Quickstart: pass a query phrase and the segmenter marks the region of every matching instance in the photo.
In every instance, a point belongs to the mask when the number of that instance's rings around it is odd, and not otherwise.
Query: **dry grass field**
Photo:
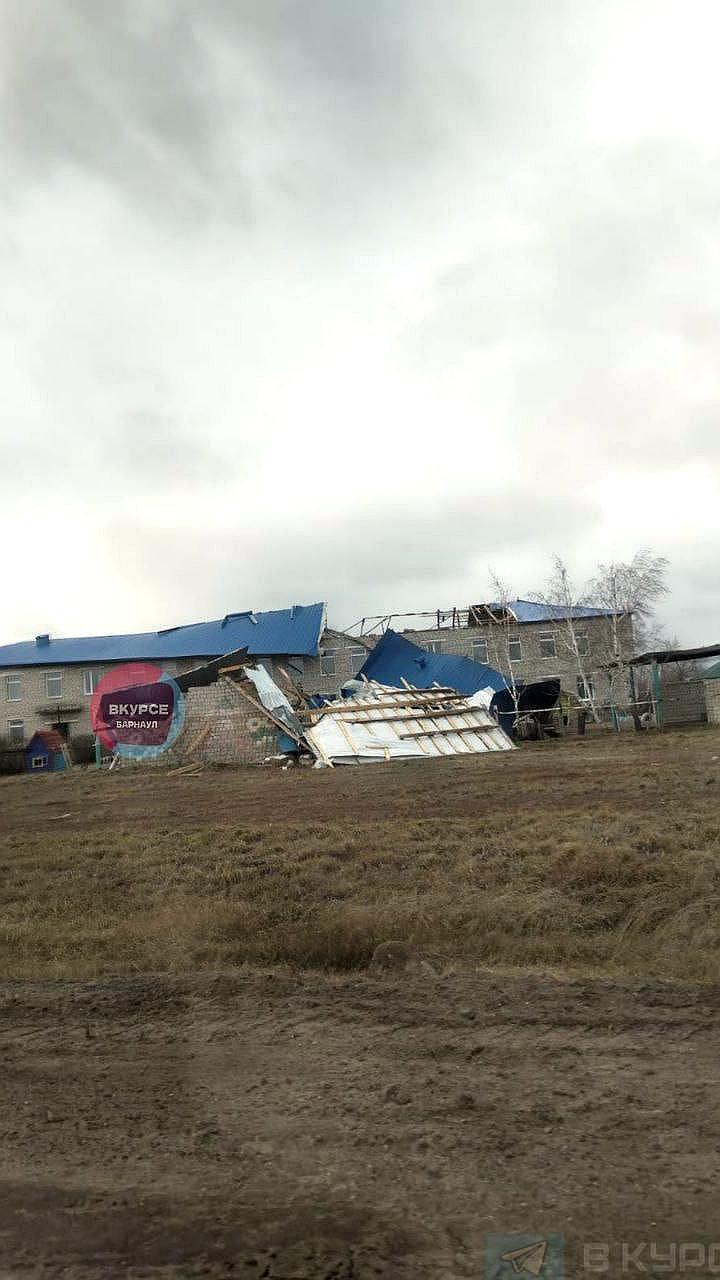
[[[720,731],[705,730],[661,735],[602,737],[533,746],[499,756],[328,770],[208,769],[198,777],[173,776],[157,768],[0,780],[0,967],[5,976],[79,978],[260,964],[339,970],[366,966],[377,943],[390,939],[407,940],[440,962],[714,981],[720,974]]]
[[[195,779],[158,769],[0,780],[0,1278],[6,1280],[355,1280],[496,1280],[483,1266],[488,1232],[565,1238],[565,1276],[582,1276],[585,1243],[606,1242],[613,1276],[622,1274],[622,1244],[640,1250],[641,1268],[676,1276],[677,1242],[693,1241],[694,1257],[716,1239],[720,1144],[717,1063],[720,1052],[720,733],[708,730],[533,746],[501,756],[325,771],[207,770]],[[408,969],[368,965],[377,943],[411,942],[422,954]]]

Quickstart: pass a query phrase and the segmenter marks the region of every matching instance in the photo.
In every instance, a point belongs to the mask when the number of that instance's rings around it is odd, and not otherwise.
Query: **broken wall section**
[[[185,721],[183,730],[165,758],[174,762],[197,761],[208,763],[259,764],[278,751],[278,729],[262,710],[254,705],[252,696],[244,692],[243,687],[227,677],[220,677],[214,684],[189,689],[185,695]]]

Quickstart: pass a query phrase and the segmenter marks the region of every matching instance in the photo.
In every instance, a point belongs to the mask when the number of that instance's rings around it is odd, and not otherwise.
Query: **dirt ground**
[[[513,1280],[512,1267],[485,1268],[487,1234],[565,1237],[565,1277],[592,1276],[582,1246],[606,1244],[610,1274],[706,1275],[697,1250],[720,1239],[717,1211],[720,1164],[720,802],[720,732],[705,731],[544,745],[497,757],[331,771],[209,770],[193,779],[156,770],[0,780],[0,1173],[0,1280],[190,1280],[197,1276],[295,1280]],[[394,937],[425,949],[433,962],[377,974],[367,963],[377,942]],[[687,1267],[663,1246],[696,1244]],[[548,1263],[539,1280],[559,1280]]]
[[[493,975],[429,974],[339,977],[240,973],[76,983],[9,983],[2,987],[0,1258],[4,1277],[251,1277],[350,1280],[481,1277],[486,1233],[560,1233],[566,1237],[565,1275],[582,1275],[582,1242],[606,1241],[619,1260],[621,1245],[717,1239],[719,1055],[718,989]]]
[[[197,777],[188,777],[160,768],[126,768],[113,773],[88,768],[37,778],[27,775],[0,779],[0,835],[41,833],[49,838],[76,832],[102,832],[107,839],[119,828],[124,832],[225,825],[229,823],[266,823],[388,820],[413,818],[482,819],[499,812],[507,822],[513,815],[533,814],[553,806],[554,812],[603,808],[664,815],[688,807],[717,809],[717,793],[704,788],[720,781],[720,728],[703,728],[659,734],[605,734],[522,746],[518,751],[485,756],[395,762],[388,766],[339,767],[333,770],[257,768],[207,768]]]

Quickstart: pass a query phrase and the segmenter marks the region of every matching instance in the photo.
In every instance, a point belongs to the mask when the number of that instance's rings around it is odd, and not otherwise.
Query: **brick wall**
[[[0,672],[0,737],[7,737],[9,732],[8,721],[22,721],[24,741],[28,741],[34,732],[59,721],[69,723],[70,738],[91,733],[90,712],[91,695],[84,693],[84,673],[91,673],[97,681],[113,668],[125,664],[113,663],[88,663],[75,665],[52,664],[22,668],[3,668]],[[158,663],[171,675],[178,675],[199,665],[204,659],[186,659]],[[46,675],[58,672],[62,674],[62,694],[60,698],[47,694]],[[15,701],[8,698],[7,677],[19,677],[21,682],[21,697]],[[47,714],[41,714],[40,708],[49,710]]]
[[[706,700],[704,684],[710,683],[697,680],[662,680],[662,718],[664,726],[704,722],[707,717]]]
[[[321,655],[317,657],[292,658],[288,660],[297,667],[296,681],[306,694],[320,693],[333,695],[348,680],[356,675],[367,654],[369,641],[364,645],[358,640],[348,636],[344,633],[328,630],[323,634],[320,645]],[[275,664],[287,667],[285,660],[274,659]]]
[[[0,671],[0,737],[7,737],[9,720],[22,720],[25,743],[35,731],[59,720],[69,722],[71,737],[92,732],[89,718],[90,696],[83,693],[83,674],[91,671],[98,679],[118,663],[89,663],[78,665],[35,667]],[[365,643],[329,628],[322,636],[320,656],[259,658],[271,676],[282,682],[283,671],[307,693],[333,694],[356,673],[375,638],[365,637]],[[519,640],[521,656],[511,664],[517,680],[522,682],[559,676],[564,689],[577,695],[577,666],[564,641],[562,624],[521,624],[510,631],[508,637]],[[443,651],[481,660],[483,654],[474,647],[477,641],[487,641],[488,663],[509,676],[505,630],[489,627],[463,627],[404,632],[408,639],[422,648],[437,642]],[[600,657],[607,649],[608,625],[605,619],[586,619],[576,627],[587,632],[589,653],[584,661],[586,673],[594,679],[597,701],[608,700],[608,677],[599,670]],[[52,671],[63,671],[63,693],[56,712],[42,716],[37,708],[59,701],[45,695],[45,674]],[[157,663],[172,675],[181,674],[207,661],[201,656]],[[22,683],[22,698],[18,701],[7,701],[6,675],[20,675]],[[543,657],[541,637],[555,636],[555,657]],[[632,645],[632,626],[627,620],[620,625],[628,652]],[[616,690],[614,699],[621,700],[624,692]]]
[[[222,676],[214,685],[189,690],[185,697],[185,722],[182,732],[164,759],[180,762],[184,760],[201,760],[212,763],[256,764],[277,753],[278,732],[274,724],[254,708],[233,681]]]
[[[720,679],[702,681],[703,686],[706,712],[708,723],[716,725],[720,725]]]
[[[422,649],[434,644],[441,646],[439,651],[483,661],[487,645],[487,663],[509,677],[508,640],[519,640],[521,657],[511,663],[516,680],[525,682],[549,678],[560,678],[563,689],[578,695],[578,668],[576,660],[568,648],[562,624],[536,624],[526,623],[511,628],[508,632],[490,627],[448,627],[406,631],[401,634]],[[360,661],[364,659],[361,642],[342,633],[328,630],[322,637],[321,649],[326,656],[317,658],[289,659],[302,668],[296,678],[305,692],[332,694],[357,672]],[[593,680],[598,703],[609,700],[609,683],[607,674],[601,667],[609,648],[609,626],[607,620],[591,618],[578,623],[576,630],[587,634],[588,654],[583,659],[583,671]],[[632,622],[624,619],[619,625],[621,642],[628,657],[632,651]],[[555,657],[544,657],[543,651],[548,637],[555,640]],[[618,687],[616,682],[613,701],[621,701],[625,696],[625,690]],[[377,637],[364,637],[366,645],[371,646]]]
[[[578,663],[569,648],[562,623],[525,623],[508,628],[486,626],[424,629],[403,632],[406,638],[421,648],[438,643],[441,651],[489,663],[507,678],[511,669],[517,682],[528,682],[551,678],[560,678],[562,688],[577,696],[578,691]],[[587,635],[588,654],[582,658],[584,673],[594,681],[596,699],[600,702],[607,700],[609,693],[608,675],[601,668],[609,648],[609,625],[606,619],[590,618],[577,621],[575,631]],[[623,650],[629,657],[632,651],[632,622],[622,619],[619,629]],[[615,687],[614,700],[619,700],[625,693]],[[554,655],[544,655],[554,644]],[[513,642],[519,642],[519,656],[514,656],[517,651]]]

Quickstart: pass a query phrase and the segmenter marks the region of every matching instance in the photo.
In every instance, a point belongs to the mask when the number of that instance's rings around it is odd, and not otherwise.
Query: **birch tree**
[[[611,706],[615,706],[618,692],[621,706],[628,703],[628,652],[623,641],[629,627],[639,641],[649,630],[653,621],[653,612],[656,601],[667,592],[667,571],[670,564],[665,557],[656,555],[649,549],[640,549],[630,562],[617,561],[598,565],[597,572],[588,585],[587,592],[594,606],[605,610],[604,626],[605,636],[603,663],[607,671]]]
[[[516,629],[517,625],[510,608],[511,594],[507,585],[492,568],[489,575],[494,597],[492,604],[486,607],[488,630],[488,645],[491,663],[505,676],[517,719],[519,706],[519,692],[516,681],[513,663],[510,656],[510,640]]]
[[[583,633],[582,619],[578,619],[579,609],[585,605],[586,594],[573,583],[568,568],[560,556],[554,555],[553,560],[553,569],[544,592],[536,594],[533,598],[546,607],[549,615],[558,622],[560,643],[574,666],[578,680],[578,693],[582,687],[584,695],[583,700],[589,703],[592,716],[597,723],[600,719],[595,684],[589,665],[590,652]],[[579,620],[582,626],[577,626]]]

